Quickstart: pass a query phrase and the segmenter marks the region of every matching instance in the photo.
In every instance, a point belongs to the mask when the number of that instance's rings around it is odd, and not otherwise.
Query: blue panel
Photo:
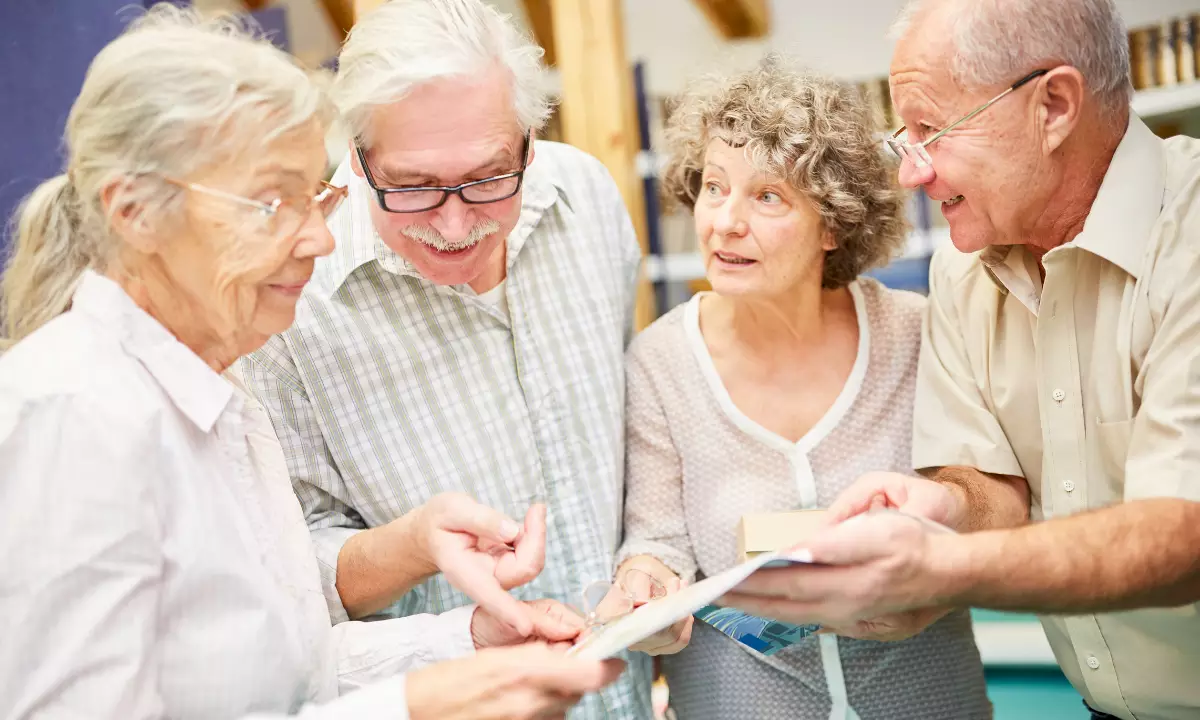
[[[42,181],[60,173],[63,168],[62,137],[68,112],[81,86],[88,66],[98,51],[118,35],[137,10],[130,0],[0,0],[0,114],[0,226],[0,257],[4,257],[9,240],[8,221],[20,200]],[[253,16],[278,46],[288,50],[285,9],[276,7],[257,12]],[[162,1],[190,4],[185,0],[140,0],[146,8]]]
[[[39,183],[62,171],[61,137],[69,109],[81,85],[87,67],[96,53],[120,32],[129,16],[130,0],[0,0],[0,96],[3,110],[0,114],[0,215],[7,220],[20,200]],[[1,245],[7,245],[7,232]]]

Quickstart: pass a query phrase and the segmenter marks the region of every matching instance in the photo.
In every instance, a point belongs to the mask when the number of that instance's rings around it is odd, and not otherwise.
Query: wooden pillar
[[[547,66],[553,66],[557,65],[556,45],[554,35],[551,4],[553,0],[523,0],[523,4],[533,38],[545,50],[544,61]]]
[[[383,4],[387,0],[352,0],[355,18],[359,17]]]
[[[564,140],[598,158],[612,174],[628,209],[644,253],[646,249],[647,236],[642,183],[636,164],[639,142],[632,73],[625,51],[622,0],[550,0],[556,58],[562,81],[561,112]],[[655,318],[654,298],[650,284],[643,278],[639,284],[635,318],[637,330],[644,327]]]
[[[769,32],[770,20],[767,0],[693,0],[696,5],[718,31],[724,39],[764,38]]]

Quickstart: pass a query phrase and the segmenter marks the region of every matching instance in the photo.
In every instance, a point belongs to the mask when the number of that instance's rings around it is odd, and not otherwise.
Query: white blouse
[[[175,339],[110,280],[88,272],[75,295],[73,308],[0,357],[0,584],[0,719],[42,717],[223,719],[300,713],[305,718],[407,718],[404,671],[471,652],[470,606],[446,614],[331,626],[310,537],[269,421],[262,409]]]

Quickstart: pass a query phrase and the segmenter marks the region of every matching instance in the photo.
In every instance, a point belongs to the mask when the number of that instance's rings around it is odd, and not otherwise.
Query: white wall
[[[772,0],[772,36],[764,42],[728,43],[721,41],[690,0],[624,0],[627,24],[627,48],[631,58],[645,60],[651,94],[666,94],[678,90],[690,75],[731,64],[749,65],[768,50],[787,52],[809,66],[850,80],[886,76],[893,44],[887,37],[887,31],[905,0]],[[1169,17],[1200,11],[1200,0],[1116,0],[1130,27],[1156,22]]]
[[[630,59],[645,59],[649,91],[656,96],[677,92],[691,75],[713,68],[750,65],[769,49],[790,53],[809,66],[850,80],[886,76],[893,43],[886,37],[888,27],[905,0],[772,0],[772,36],[766,41],[728,43],[721,40],[691,0],[623,0],[626,19],[626,44]],[[318,63],[336,50],[336,39],[316,0],[276,0],[287,6],[294,51],[307,62]],[[1156,22],[1169,17],[1200,11],[1200,0],[1116,0],[1130,27]],[[500,9],[525,22],[522,0],[487,0]],[[196,0],[200,3],[228,3],[234,0]]]

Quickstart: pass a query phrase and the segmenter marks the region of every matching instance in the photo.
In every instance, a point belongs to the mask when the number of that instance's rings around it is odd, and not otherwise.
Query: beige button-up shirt
[[[1035,259],[1022,246],[992,248],[969,256],[950,249],[935,257],[931,273],[931,301],[919,371],[914,436],[914,464],[918,468],[959,465],[1028,479],[1035,522],[1141,498],[1174,497],[1200,501],[1200,192],[1200,142],[1189,139],[1158,140],[1137,117],[1131,119],[1080,236],[1044,255],[1045,281],[1040,276]],[[1045,630],[1064,673],[1092,707],[1125,718],[1200,718],[1200,604],[1175,608],[1068,617],[1042,617]]]

